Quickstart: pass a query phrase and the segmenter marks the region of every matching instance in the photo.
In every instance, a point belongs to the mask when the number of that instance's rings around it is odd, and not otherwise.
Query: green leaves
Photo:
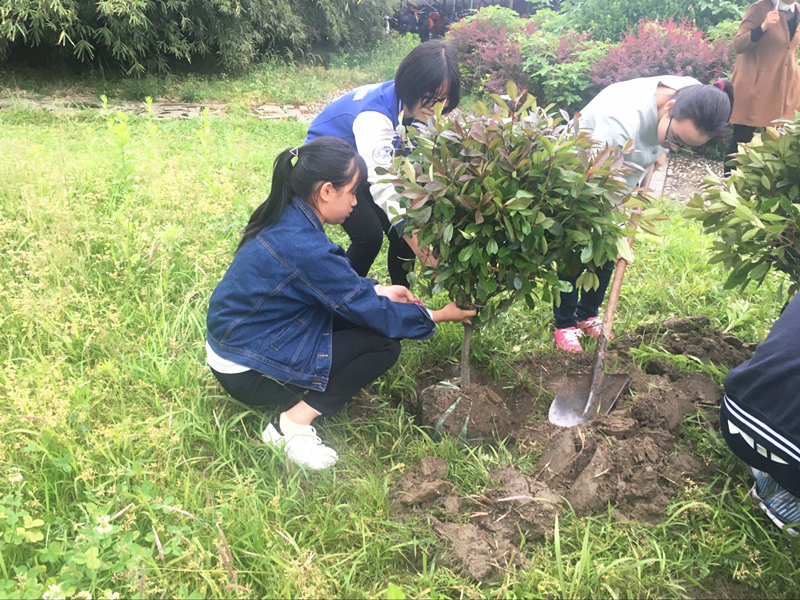
[[[761,140],[744,147],[732,160],[733,169],[726,181],[708,177],[705,182],[706,193],[695,195],[689,203],[685,215],[701,222],[708,233],[716,234],[719,238],[713,245],[713,255],[710,261],[723,264],[730,272],[725,287],[746,287],[750,282],[761,283],[772,269],[784,273],[790,281],[787,293],[790,298],[800,287],[800,213],[795,202],[800,194],[800,121],[796,120],[779,129],[769,128],[761,136]]]
[[[574,127],[559,116],[537,106],[534,98],[509,85],[506,96],[495,95],[492,107],[479,103],[474,113],[457,112],[408,128],[405,140],[409,155],[396,159],[385,180],[393,183],[422,244],[429,244],[440,258],[436,269],[423,269],[423,282],[433,294],[445,289],[452,299],[479,307],[476,324],[483,324],[522,298],[531,306],[556,296],[560,288],[557,272],[574,273],[589,266],[579,285],[594,287],[599,283],[593,268],[614,259],[625,238],[626,205],[645,206],[647,199],[631,196],[621,175],[625,170],[619,152],[599,147],[585,132],[576,136]],[[420,190],[427,196],[423,206],[414,203]],[[658,218],[658,213],[649,209],[646,219]]]
[[[629,263],[633,263],[633,255],[630,246],[626,239],[618,239],[616,243],[616,247],[619,255]]]
[[[0,0],[0,61],[14,45],[53,48],[80,61],[119,66],[127,74],[141,75],[148,71],[169,71],[172,60],[191,62],[194,57],[213,57],[225,69],[240,69],[261,57],[264,52],[291,55],[306,52],[310,41],[327,39],[337,46],[346,43],[354,48],[371,47],[382,35],[382,15],[391,13],[394,4],[388,0],[251,0],[245,3],[198,0],[194,2],[147,0],[124,1],[58,0],[43,2],[24,0]]]
[[[533,194],[524,190],[519,190],[513,198],[504,204],[505,208],[511,211],[516,211],[528,208],[534,200]]]

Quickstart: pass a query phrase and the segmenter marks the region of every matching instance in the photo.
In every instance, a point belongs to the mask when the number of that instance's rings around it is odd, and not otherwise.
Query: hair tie
[[[711,85],[713,85],[723,91],[725,90],[725,85],[723,80],[718,80]]]
[[[294,147],[289,150],[291,156],[298,158],[299,156],[299,149],[298,147]]]

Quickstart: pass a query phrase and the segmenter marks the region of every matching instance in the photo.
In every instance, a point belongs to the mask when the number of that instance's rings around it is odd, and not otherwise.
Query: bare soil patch
[[[647,326],[620,338],[609,350],[607,365],[611,372],[630,372],[630,382],[613,411],[586,426],[564,429],[548,423],[547,408],[567,373],[590,372],[592,355],[555,354],[522,358],[516,367],[529,387],[473,384],[463,390],[452,386],[431,386],[422,391],[420,403],[421,424],[469,442],[506,439],[516,442],[518,451],[540,453],[535,474],[525,475],[509,464],[490,474],[496,486],[476,496],[462,497],[448,477],[446,462],[439,458],[425,458],[417,468],[406,473],[392,489],[393,513],[401,518],[411,515],[426,518],[449,545],[448,560],[468,575],[479,580],[492,579],[511,563],[526,567],[526,559],[517,552],[523,534],[527,543],[551,535],[555,516],[570,506],[579,515],[597,514],[611,507],[616,518],[655,524],[663,519],[672,494],[688,480],[701,481],[708,472],[707,465],[691,454],[691,442],[683,433],[684,416],[700,411],[711,427],[716,426],[716,410],[723,391],[716,381],[701,373],[685,374],[667,361],[652,360],[643,371],[635,365],[629,351],[644,342],[661,350],[719,367],[732,368],[751,356],[755,346],[709,328],[709,319],[702,317],[669,320],[656,327]]]

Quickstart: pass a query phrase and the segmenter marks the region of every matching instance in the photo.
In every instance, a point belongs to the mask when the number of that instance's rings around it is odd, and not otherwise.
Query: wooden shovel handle
[[[607,305],[604,315],[602,326],[602,333],[608,340],[610,337],[614,319],[617,307],[622,284],[624,276],[628,263],[624,258],[619,258],[616,263],[614,275]],[[628,238],[628,243],[630,246],[632,239]]]
[[[610,338],[613,323],[617,307],[623,279],[627,268],[628,263],[625,259],[620,257],[616,263],[614,275],[607,305],[604,315],[602,326],[602,332],[606,339]],[[641,211],[632,211],[629,221],[629,226],[636,227],[637,223],[636,219]],[[633,238],[632,236],[626,239],[629,248],[632,248]]]

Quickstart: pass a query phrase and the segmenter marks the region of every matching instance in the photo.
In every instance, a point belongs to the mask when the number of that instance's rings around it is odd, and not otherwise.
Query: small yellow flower
[[[81,591],[77,593],[73,596],[73,600],[92,600],[91,592],[87,591]]]

